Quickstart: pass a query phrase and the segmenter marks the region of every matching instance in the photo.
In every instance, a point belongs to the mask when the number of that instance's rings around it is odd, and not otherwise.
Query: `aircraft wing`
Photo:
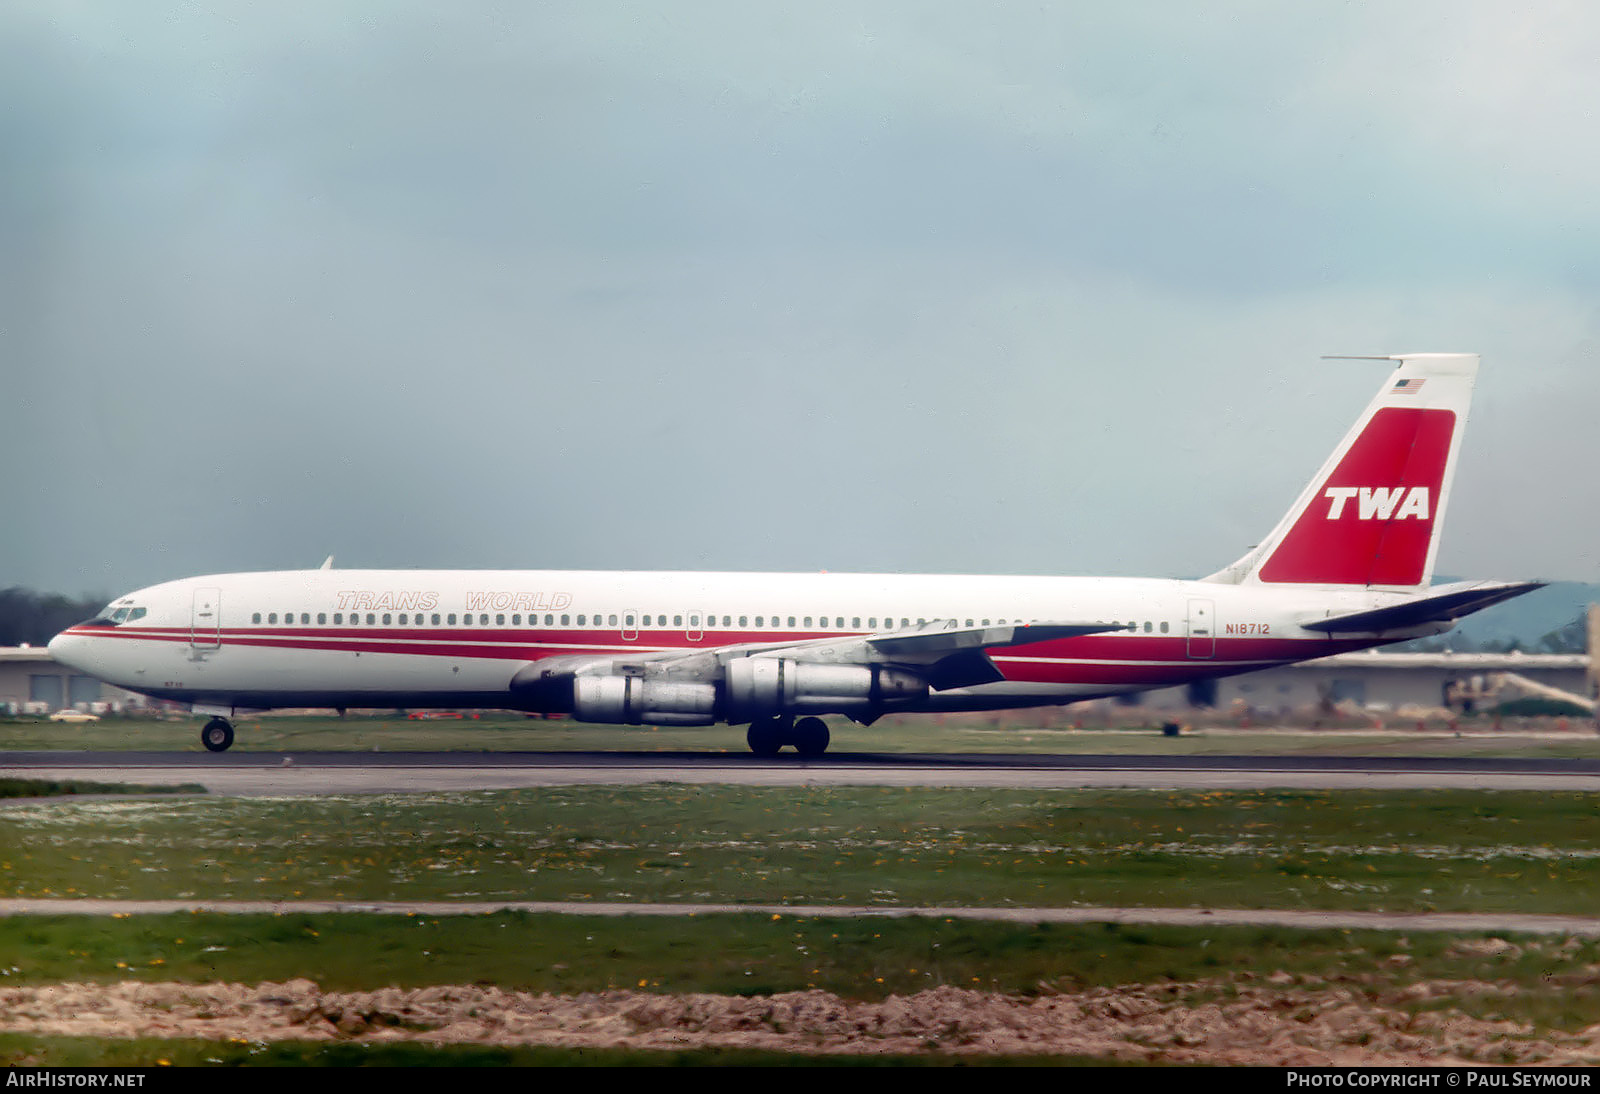
[[[1316,617],[1300,620],[1299,625],[1306,629],[1322,631],[1330,634],[1363,633],[1406,628],[1433,622],[1453,622],[1479,610],[1544,587],[1544,582],[1503,582],[1477,581],[1434,586],[1428,594],[1388,606],[1328,617]]]
[[[959,627],[955,621],[933,621],[918,627],[866,636],[816,640],[754,652],[748,656],[782,656],[809,663],[838,664],[879,664],[908,669],[926,678],[933,689],[940,690],[997,682],[1004,678],[986,651],[1097,633],[1128,629],[1128,624],[1099,622],[1051,622],[970,627]]]
[[[512,691],[525,694],[566,686],[558,682],[589,673],[617,673],[680,681],[704,681],[718,678],[729,663],[744,659],[782,659],[814,665],[884,666],[913,672],[936,691],[1002,681],[1004,677],[987,654],[989,650],[1127,629],[1129,624],[1100,622],[1052,622],[964,627],[951,620],[935,620],[916,627],[876,634],[818,638],[797,642],[747,643],[696,650],[666,650],[635,654],[557,657],[530,663],[512,680]]]

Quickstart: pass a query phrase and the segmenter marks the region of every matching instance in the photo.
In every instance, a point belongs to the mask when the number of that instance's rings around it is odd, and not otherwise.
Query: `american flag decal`
[[[1400,379],[1391,390],[1391,394],[1399,394],[1408,395],[1413,394],[1420,390],[1425,383],[1425,379]]]

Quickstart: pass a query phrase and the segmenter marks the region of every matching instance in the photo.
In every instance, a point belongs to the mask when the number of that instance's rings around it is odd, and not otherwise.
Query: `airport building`
[[[77,673],[55,662],[46,648],[22,646],[18,647],[0,647],[0,712],[19,713],[48,713],[68,707],[83,710],[120,709],[145,706],[148,702],[144,697],[104,683],[93,677]]]
[[[1142,694],[1139,705],[1159,710],[1180,710],[1201,707],[1248,710],[1266,716],[1335,705],[1375,711],[1450,707],[1460,711],[1469,703],[1481,706],[1491,697],[1507,691],[1520,696],[1545,694],[1541,688],[1582,697],[1591,695],[1589,679],[1590,657],[1585,654],[1465,653],[1409,653],[1372,651],[1346,654],[1202,682],[1187,688],[1169,688]]]

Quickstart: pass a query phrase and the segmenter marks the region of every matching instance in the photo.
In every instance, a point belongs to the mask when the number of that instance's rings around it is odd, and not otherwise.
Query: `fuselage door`
[[[623,615],[623,628],[620,636],[626,641],[635,641],[638,637],[638,613],[634,610],[627,610]]]
[[[1191,599],[1188,604],[1188,656],[1192,659],[1211,659],[1215,652],[1215,618],[1214,601],[1207,599]]]
[[[687,626],[686,624],[685,637],[690,642],[700,642],[704,636],[703,628],[705,616],[700,610],[690,610],[686,615]]]
[[[220,588],[209,587],[195,589],[192,602],[191,629],[191,647],[198,649],[215,649],[220,647]]]

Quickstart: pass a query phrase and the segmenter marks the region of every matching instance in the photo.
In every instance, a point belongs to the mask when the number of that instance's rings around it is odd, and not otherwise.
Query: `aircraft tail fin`
[[[1220,583],[1346,585],[1417,591],[1431,582],[1439,538],[1477,372],[1477,354],[1409,354],[1383,358],[1400,364],[1272,533],[1236,563],[1204,580]]]

